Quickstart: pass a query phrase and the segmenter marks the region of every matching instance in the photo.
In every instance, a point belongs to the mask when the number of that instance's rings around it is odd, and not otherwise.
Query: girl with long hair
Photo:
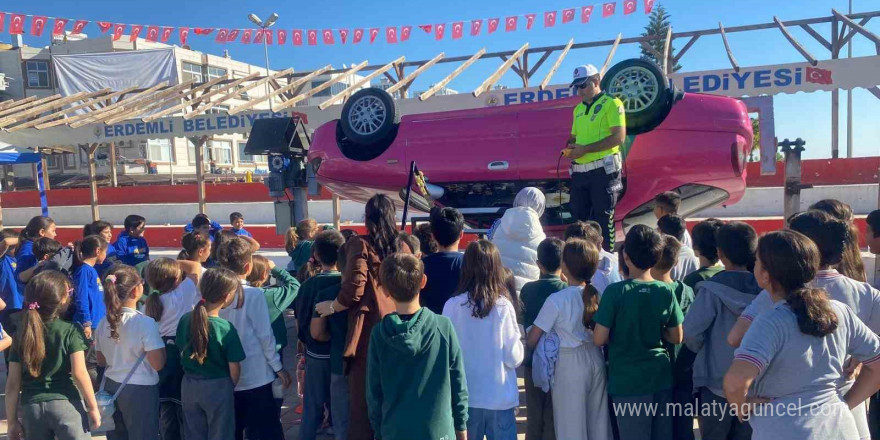
[[[775,304],[772,309],[757,316],[736,352],[733,362],[724,379],[724,392],[731,405],[736,408],[741,419],[748,417],[755,440],[859,438],[858,428],[850,410],[862,403],[880,388],[880,338],[864,324],[850,308],[835,300],[830,300],[824,290],[808,286],[819,270],[822,259],[819,249],[809,238],[795,231],[785,230],[767,234],[759,240],[755,273],[759,285],[768,291]],[[845,367],[849,355],[863,364],[861,372],[847,393],[842,395],[837,386],[845,380]],[[772,410],[793,405],[801,410],[796,412]]]
[[[241,289],[239,277],[228,269],[217,268],[207,270],[199,282],[201,297],[193,310],[182,317],[177,330],[176,339],[179,343],[181,360],[185,373],[182,388],[182,400],[187,439],[231,440],[235,438],[234,387],[241,374],[240,362],[245,358],[244,350],[235,327],[229,322],[219,317],[219,311],[228,305]]]
[[[61,318],[70,302],[71,285],[64,275],[56,271],[45,271],[32,278],[25,289],[25,307],[10,355],[5,400],[9,439],[20,440],[24,432],[32,439],[87,440],[91,438],[89,431],[101,425],[101,418],[94,391],[86,366],[84,353],[89,346],[82,333],[75,325]]]
[[[312,253],[311,251],[314,237],[317,233],[318,227],[316,219],[308,218],[301,221],[294,227],[289,228],[285,236],[285,249],[291,259],[286,269],[296,276],[302,266],[308,262]]]
[[[558,439],[610,439],[612,433],[608,409],[605,366],[602,350],[593,343],[594,316],[598,310],[599,293],[590,283],[599,263],[599,252],[594,243],[581,239],[569,239],[563,250],[562,271],[570,287],[548,296],[527,336],[527,345],[531,352],[545,333],[554,332],[558,335],[559,349],[551,395],[553,405],[554,427]]]
[[[810,206],[810,210],[817,210],[826,212],[831,216],[846,223],[849,231],[846,241],[846,246],[840,262],[836,264],[836,269],[845,276],[860,282],[867,282],[867,276],[859,245],[859,231],[854,222],[854,214],[851,206],[838,200],[832,199],[821,200]]]
[[[105,239],[109,243],[113,243],[113,225],[107,221],[99,220],[85,225],[83,229],[83,238],[92,235],[98,235]],[[112,245],[108,247],[107,254],[104,261],[100,264],[96,265],[95,267],[99,274],[104,275],[110,267],[116,263],[116,247]]]
[[[106,391],[113,395],[123,386],[115,401],[116,412],[113,416],[115,428],[108,436],[113,439],[128,440],[154,440],[159,437],[159,379],[157,371],[161,370],[166,362],[165,345],[161,338],[155,321],[136,310],[138,302],[144,291],[143,282],[136,269],[130,266],[118,264],[109,269],[103,280],[107,313],[96,329],[96,347],[98,364],[105,367],[104,378]]]
[[[56,224],[52,218],[41,216],[34,216],[28,223],[25,228],[21,230],[15,255],[16,263],[15,274],[19,292],[24,292],[24,288],[26,283],[22,281],[19,275],[23,272],[35,266],[38,262],[33,252],[33,245],[34,241],[45,236],[53,240],[56,236]],[[16,300],[8,304],[10,313],[21,309],[21,299],[20,295]]]
[[[198,262],[200,264],[205,264],[214,254],[211,240],[209,236],[199,232],[190,232],[183,235],[181,242],[182,250],[178,253],[177,260],[182,260]]]
[[[395,309],[391,299],[379,291],[378,283],[378,270],[384,258],[398,251],[395,209],[393,201],[385,194],[376,194],[365,205],[365,222],[367,235],[349,238],[343,247],[345,251],[340,292],[335,300],[318,303],[315,310],[322,318],[347,310],[349,317],[349,333],[346,342],[344,354],[349,366],[350,407],[349,438],[353,440],[373,440],[373,433],[368,416],[366,400],[366,372],[369,337],[374,326]]]
[[[468,388],[469,403],[467,428],[469,435],[479,439],[485,437],[501,440],[515,440],[517,436],[514,410],[518,406],[519,398],[516,376],[516,369],[524,360],[524,350],[513,303],[508,297],[507,277],[497,247],[487,240],[479,240],[469,244],[464,254],[458,295],[451,298],[445,303],[443,315],[450,319],[457,335],[468,335],[460,339]]]

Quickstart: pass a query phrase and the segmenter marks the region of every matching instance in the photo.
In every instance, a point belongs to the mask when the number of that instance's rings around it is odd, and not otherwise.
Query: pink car
[[[324,124],[315,131],[308,158],[317,171],[318,182],[343,197],[362,202],[380,191],[402,200],[407,186],[410,164],[413,160],[428,180],[428,191],[436,203],[461,209],[474,228],[486,228],[510,206],[518,190],[528,185],[540,188],[547,196],[547,209],[542,220],[550,233],[574,221],[568,207],[568,162],[559,155],[568,138],[577,97],[522,104],[433,113],[399,116],[392,97],[380,89],[364,89],[353,95],[344,106],[341,119]],[[624,148],[624,190],[615,211],[619,234],[633,224],[654,224],[653,199],[656,194],[673,189],[682,195],[681,215],[688,216],[713,205],[737,203],[745,191],[745,163],[754,139],[746,107],[741,101],[721,96],[680,93],[673,89],[656,65],[640,60],[627,60],[610,68],[603,81],[603,90],[624,100],[627,111],[627,142]],[[414,191],[411,205],[422,212],[429,208],[428,202]]]

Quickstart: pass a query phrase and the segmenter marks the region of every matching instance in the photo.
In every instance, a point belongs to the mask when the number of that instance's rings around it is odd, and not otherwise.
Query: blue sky
[[[252,28],[246,17],[251,11],[264,18],[274,11],[280,15],[276,28],[307,29],[377,27],[439,23],[531,13],[537,13],[538,17],[532,31],[525,31],[521,20],[519,32],[506,33],[502,29],[491,35],[478,36],[452,40],[449,34],[441,43],[415,27],[410,42],[386,45],[383,32],[374,44],[340,45],[336,34],[337,46],[296,46],[269,47],[272,69],[292,67],[301,72],[329,64],[339,67],[368,59],[371,64],[383,63],[404,55],[410,60],[429,59],[441,51],[448,56],[468,55],[484,47],[489,51],[515,49],[527,41],[532,47],[562,44],[572,37],[578,42],[612,39],[620,32],[626,37],[638,35],[647,21],[639,0],[637,13],[622,16],[622,0],[618,0],[618,14],[612,18],[602,19],[598,7],[590,23],[581,25],[579,20],[547,30],[542,25],[542,12],[592,4],[602,4],[602,0],[547,0],[540,2],[521,0],[366,1],[328,0],[317,2],[288,2],[213,0],[154,0],[143,2],[99,0],[64,1],[42,0],[38,2],[18,2],[7,5],[6,10],[12,12],[92,20],[86,31],[92,35],[100,35],[94,21],[222,28]],[[774,15],[786,20],[830,15],[831,7],[846,12],[847,0],[745,0],[729,1],[659,0],[671,14],[674,31],[714,28],[720,20],[726,27],[771,22]],[[805,156],[811,158],[831,157],[831,92],[776,96],[776,133],[779,139],[801,137],[808,141]],[[751,66],[804,61],[777,29],[729,35],[731,46],[740,66]],[[880,124],[876,123],[880,101],[865,90],[857,88],[854,92],[854,148],[856,157],[880,155]],[[720,36],[701,38],[682,59],[683,71],[729,68]],[[227,48],[233,58],[260,65],[264,64],[262,46],[237,44],[215,45],[213,38],[190,35],[189,45],[194,49],[218,55]],[[569,54],[552,83],[564,83],[575,65],[589,63],[601,65],[609,48],[575,50]],[[461,91],[473,90],[500,62],[485,60],[474,65],[450,84],[451,88]],[[452,63],[435,66],[422,75],[412,88],[418,90],[443,77],[457,66]],[[828,58],[828,52],[798,28],[792,31],[818,59]],[[853,48],[854,56],[874,55],[874,45],[857,35]],[[841,154],[845,155],[845,93],[841,93],[840,144]],[[877,9],[877,0],[853,0],[854,12]],[[618,49],[615,60],[638,56],[638,47],[630,45]],[[519,79],[510,72],[499,83],[519,87]],[[47,45],[48,37],[28,37],[24,40],[31,45]],[[874,19],[867,27],[880,34],[880,19]],[[826,36],[830,25],[815,27]],[[539,70],[539,77],[550,68],[550,61]],[[8,41],[8,34],[0,34],[0,41]],[[682,47],[683,39],[675,45]]]

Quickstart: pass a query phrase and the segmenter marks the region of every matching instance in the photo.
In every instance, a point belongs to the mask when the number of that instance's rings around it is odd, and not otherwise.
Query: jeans
[[[324,406],[330,403],[330,384],[331,380],[329,359],[319,359],[306,355],[305,386],[303,401],[302,423],[300,427],[300,440],[314,440],[323,420]]]
[[[331,374],[330,389],[330,404],[333,423],[334,436],[335,440],[347,440],[347,436],[349,423],[349,387],[347,379],[344,375]]]
[[[517,430],[514,409],[504,410],[492,410],[476,408],[468,408],[467,434],[469,439],[481,440],[485,437],[489,440],[517,440]]]
[[[235,440],[243,440],[245,428],[247,430],[249,440],[283,440],[283,434],[279,412],[272,391],[272,382],[263,386],[253,389],[234,392],[235,412]]]
[[[632,411],[619,413],[616,416],[620,436],[620,440],[666,440],[672,438],[672,416],[663,413],[672,399],[672,388],[654,393],[636,396],[614,396],[614,401],[618,408],[625,408],[625,404],[629,404],[630,408],[638,406],[656,405],[657,413],[652,416],[644,413],[636,414]]]

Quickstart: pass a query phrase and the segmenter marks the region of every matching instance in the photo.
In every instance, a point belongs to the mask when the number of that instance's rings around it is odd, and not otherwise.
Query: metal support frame
[[[787,28],[783,23],[778,17],[774,16],[773,19],[779,29],[785,37],[795,48],[811,65],[815,66],[818,64],[818,60],[804,48],[800,42],[789,32]]]
[[[452,72],[434,85],[428,90],[422,93],[418,98],[423,101],[431,97],[438,91],[447,85],[453,79],[478,60],[485,54],[486,50],[483,48],[469,58]]]
[[[812,186],[801,184],[801,154],[804,150],[805,141],[798,137],[794,142],[787,139],[779,143],[785,158],[785,175],[784,198],[784,220],[787,227],[788,221],[791,216],[800,211],[800,194],[801,190]]]
[[[505,72],[513,66],[514,62],[520,60],[524,53],[528,48],[530,44],[526,43],[524,45],[500,66],[485,80],[473,91],[473,96],[478,97],[483,93],[489,91],[494,84],[499,80]],[[524,80],[524,86],[527,86],[527,79],[522,75],[526,68],[515,68],[518,74]]]

